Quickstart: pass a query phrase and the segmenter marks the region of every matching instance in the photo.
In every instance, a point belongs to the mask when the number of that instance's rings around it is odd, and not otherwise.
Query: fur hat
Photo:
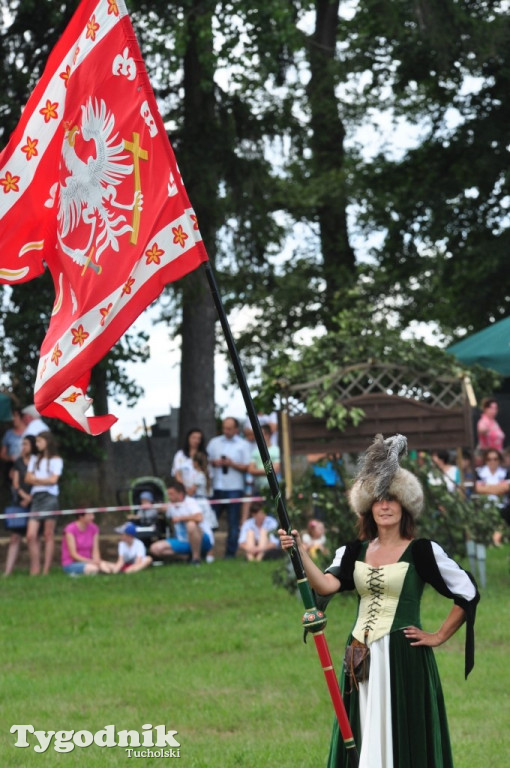
[[[407,453],[407,439],[403,436],[398,434],[385,440],[379,433],[360,460],[358,474],[349,494],[350,505],[354,512],[360,517],[370,510],[374,502],[390,496],[396,498],[405,509],[416,519],[422,511],[424,499],[422,486],[416,477],[410,472],[400,467],[400,458]]]

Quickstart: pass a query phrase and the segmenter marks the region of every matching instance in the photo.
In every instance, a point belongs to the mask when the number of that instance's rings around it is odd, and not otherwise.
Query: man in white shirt
[[[207,452],[212,470],[213,499],[220,500],[238,499],[243,497],[245,484],[245,474],[251,459],[249,444],[238,434],[239,426],[237,419],[228,416],[222,423],[222,434],[210,440],[207,447]],[[226,506],[227,512],[228,531],[225,558],[235,558],[238,546],[241,512],[241,502],[235,502],[216,506],[218,518]]]
[[[40,418],[37,410],[34,405],[24,407],[21,412],[23,421],[26,426],[23,436],[24,437],[31,435],[35,437],[39,434],[45,431],[50,431],[50,430],[46,423]]]
[[[202,557],[206,555],[212,548],[214,544],[214,536],[211,528],[204,518],[198,502],[193,497],[187,496],[184,485],[172,477],[169,483],[167,491],[169,503],[166,514],[173,524],[175,536],[155,542],[150,547],[151,554],[158,558],[176,555],[186,555],[191,556],[191,564],[200,565]]]

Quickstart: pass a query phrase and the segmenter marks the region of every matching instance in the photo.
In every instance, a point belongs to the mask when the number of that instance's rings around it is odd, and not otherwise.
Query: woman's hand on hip
[[[405,637],[412,642],[410,642],[410,646],[421,646],[436,647],[442,644],[443,641],[437,633],[430,633],[414,626],[410,626],[403,629]]]

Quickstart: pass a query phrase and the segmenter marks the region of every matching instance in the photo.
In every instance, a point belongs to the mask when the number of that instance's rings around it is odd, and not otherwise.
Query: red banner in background
[[[41,414],[58,418],[93,435],[107,430],[116,420],[114,415],[87,417],[85,413],[91,402],[86,396],[92,366],[99,362],[140,314],[160,294],[166,284],[179,279],[208,259],[153,93],[123,0],[83,0],[54,50],[10,140],[0,156],[0,282],[14,284],[38,276],[47,265],[53,277],[56,296],[48,331],[41,348],[34,402]]]

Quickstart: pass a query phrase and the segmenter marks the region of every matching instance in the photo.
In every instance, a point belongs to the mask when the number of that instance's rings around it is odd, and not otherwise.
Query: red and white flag
[[[41,414],[58,418],[94,435],[106,430],[117,420],[114,416],[87,417],[85,413],[91,402],[86,395],[91,368],[100,361],[140,314],[159,295],[166,284],[182,277],[208,259],[154,96],[123,0],[83,0],[54,50],[14,132],[0,156],[0,282],[13,284],[31,279],[42,273],[47,263],[53,278],[56,296],[48,331],[41,348],[34,402]]]

